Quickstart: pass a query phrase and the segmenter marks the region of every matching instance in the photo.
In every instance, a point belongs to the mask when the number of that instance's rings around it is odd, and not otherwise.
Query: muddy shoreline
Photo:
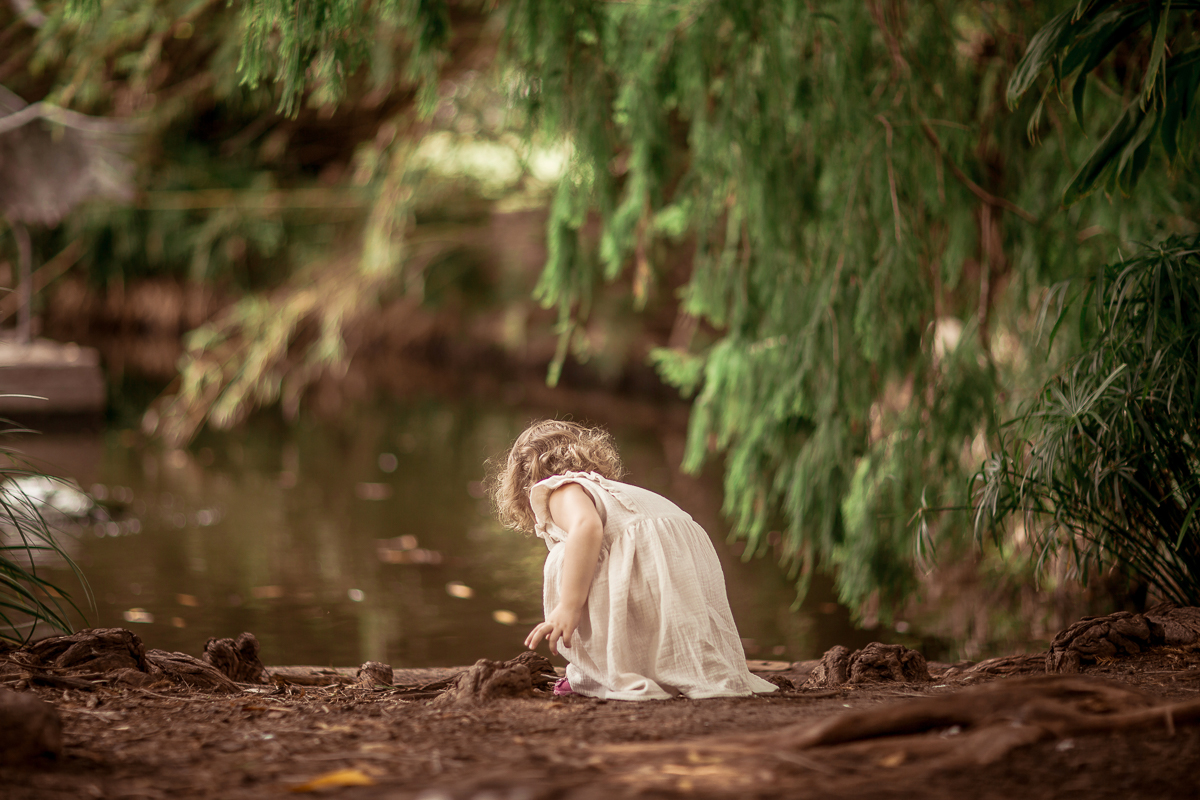
[[[532,800],[634,797],[905,797],[1150,798],[1193,797],[1200,760],[1200,642],[1177,637],[1196,616],[1152,617],[1147,613],[1081,621],[1049,651],[968,664],[930,664],[905,672],[920,656],[901,650],[862,669],[865,649],[849,655],[847,677],[838,674],[841,654],[831,650],[821,662],[750,664],[782,688],[775,694],[750,697],[634,703],[550,694],[533,654],[521,656],[534,682],[486,693],[478,672],[470,690],[447,700],[448,687],[465,685],[460,668],[390,671],[386,685],[366,678],[361,669],[266,668],[267,680],[220,691],[200,689],[165,677],[139,684],[94,671],[74,686],[63,670],[24,668],[5,655],[4,694],[39,700],[61,719],[61,751],[0,767],[6,798],[21,800],[72,798],[259,798],[306,792],[334,798],[445,800]],[[1128,637],[1143,629],[1149,633],[1140,643]],[[1065,671],[1046,672],[1052,662]]]

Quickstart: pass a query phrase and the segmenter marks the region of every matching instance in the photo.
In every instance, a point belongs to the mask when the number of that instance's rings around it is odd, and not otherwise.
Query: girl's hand
[[[560,639],[566,647],[572,647],[572,639],[580,620],[581,610],[566,608],[561,602],[551,612],[545,621],[534,628],[525,640],[526,647],[535,650],[543,639],[548,639],[551,654],[558,655],[558,643]]]

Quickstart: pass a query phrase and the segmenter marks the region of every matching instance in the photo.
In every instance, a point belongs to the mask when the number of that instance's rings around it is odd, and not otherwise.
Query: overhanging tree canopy
[[[548,233],[550,259],[536,292],[560,312],[563,351],[588,346],[590,300],[600,282],[615,282],[640,302],[679,285],[677,325],[655,359],[666,379],[695,398],[686,466],[694,468],[717,453],[725,459],[727,510],[754,553],[780,533],[780,554],[803,581],[817,566],[835,570],[842,599],[858,605],[878,589],[897,596],[914,586],[913,564],[944,535],[968,529],[925,524],[930,507],[964,502],[961,488],[984,454],[992,420],[1006,413],[1006,394],[1042,368],[1029,349],[1032,296],[1060,278],[1094,273],[1123,242],[1149,235],[1187,203],[1186,175],[1132,199],[1085,197],[1068,211],[1058,203],[1066,180],[1090,155],[1094,145],[1067,132],[1068,110],[1047,102],[1045,141],[1030,143],[1024,117],[1009,112],[1006,87],[1034,34],[1060,10],[1039,4],[882,0],[644,3],[518,0],[492,5],[415,0],[364,5],[334,0],[246,0],[233,15],[161,0],[158,17],[127,15],[118,2],[55,6],[38,52],[65,47],[79,23],[99,46],[64,59],[76,70],[90,52],[143,91],[155,80],[155,56],[174,48],[202,61],[212,85],[251,108],[301,109],[367,93],[364,74],[387,95],[403,74],[426,100],[439,74],[460,60],[462,37],[502,42],[504,56],[485,65],[503,73],[533,130],[569,141],[573,156],[552,204]],[[403,133],[376,154],[372,204],[364,255],[374,243],[395,245],[406,231],[403,149],[422,128],[408,115]],[[1118,126],[1126,109],[1096,102],[1089,131]],[[338,316],[322,321],[322,353],[337,353]],[[364,258],[362,268],[398,275],[402,260]],[[91,81],[63,78],[63,85],[80,93]],[[1151,152],[1138,168],[1163,174]]]
[[[783,555],[804,576],[817,564],[835,568],[841,597],[858,605],[874,590],[907,591],[923,541],[922,508],[964,501],[955,483],[973,467],[970,445],[1003,407],[1003,389],[1028,368],[1023,351],[1010,345],[1029,292],[1057,277],[1089,273],[1112,254],[1117,236],[1154,218],[1148,203],[1130,215],[1121,200],[1094,202],[1067,214],[1058,206],[1062,177],[1089,147],[1064,135],[1032,147],[1023,120],[1007,112],[1005,86],[1030,36],[1044,20],[1029,4],[887,3],[707,3],[687,5],[560,4],[530,0],[513,6],[511,31],[533,117],[569,135],[576,147],[574,167],[555,201],[550,227],[551,259],[538,291],[562,310],[564,325],[585,316],[590,285],[632,272],[631,292],[640,293],[665,241],[691,241],[696,251],[681,299],[681,329],[690,317],[708,324],[708,333],[657,354],[665,378],[696,397],[685,466],[695,468],[714,451],[725,454],[727,508],[740,534],[762,548],[772,527],[785,531]],[[581,240],[588,211],[599,213],[604,225],[594,251]]]

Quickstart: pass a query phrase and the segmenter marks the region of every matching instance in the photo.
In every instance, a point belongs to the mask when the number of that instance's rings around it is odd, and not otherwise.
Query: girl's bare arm
[[[599,557],[603,533],[603,524],[592,499],[578,483],[567,483],[555,490],[549,497],[549,507],[552,519],[567,532],[560,583],[560,600],[544,621],[534,628],[525,641],[526,647],[535,648],[543,638],[549,641],[551,652],[557,655],[559,639],[569,648],[581,616],[583,606],[587,599]]]

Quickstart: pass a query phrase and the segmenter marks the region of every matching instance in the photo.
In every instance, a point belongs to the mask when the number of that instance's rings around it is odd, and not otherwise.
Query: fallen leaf
[[[342,769],[323,774],[305,783],[289,787],[289,791],[298,793],[317,791],[326,788],[353,786],[369,786],[375,783],[369,776],[357,769]]]

